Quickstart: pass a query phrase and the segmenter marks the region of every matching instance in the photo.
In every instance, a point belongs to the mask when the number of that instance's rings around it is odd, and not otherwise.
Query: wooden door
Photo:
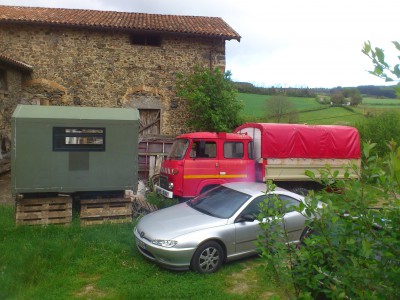
[[[139,126],[139,136],[158,135],[160,134],[160,121],[161,111],[158,109],[139,109],[139,115],[140,119]]]

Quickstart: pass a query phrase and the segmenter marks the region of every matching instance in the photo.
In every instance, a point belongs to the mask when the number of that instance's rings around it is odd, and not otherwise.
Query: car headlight
[[[174,185],[171,181],[168,185],[168,189],[171,190],[173,190],[174,186]]]
[[[177,243],[177,241],[171,240],[152,240],[152,243],[159,246],[169,248],[174,247]]]

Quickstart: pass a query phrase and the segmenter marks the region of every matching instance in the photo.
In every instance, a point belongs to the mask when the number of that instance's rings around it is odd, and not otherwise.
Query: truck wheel
[[[309,194],[309,190],[305,188],[301,187],[296,187],[292,189],[292,192],[303,196],[307,196]]]
[[[224,259],[224,252],[221,246],[217,242],[213,241],[209,241],[200,245],[193,255],[191,262],[191,266],[192,270],[202,274],[208,274],[213,273],[219,269]]]

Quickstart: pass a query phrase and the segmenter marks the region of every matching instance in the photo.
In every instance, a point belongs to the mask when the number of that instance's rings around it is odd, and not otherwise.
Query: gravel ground
[[[1,175],[0,176],[0,205],[3,204],[14,204],[14,199],[12,198],[11,189],[11,173],[9,172]]]

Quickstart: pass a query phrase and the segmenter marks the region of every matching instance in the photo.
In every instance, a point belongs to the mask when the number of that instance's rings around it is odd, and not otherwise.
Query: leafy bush
[[[400,146],[400,113],[393,111],[389,111],[383,113],[379,115],[375,115],[367,119],[362,122],[357,123],[356,126],[360,134],[361,140],[369,142],[376,143],[376,153],[382,157],[389,153],[389,149],[387,146],[390,141],[393,140]]]
[[[362,299],[395,299],[400,293],[398,282],[400,271],[400,233],[398,226],[400,219],[399,182],[395,175],[399,172],[400,161],[396,152],[383,162],[373,154],[374,145],[364,143],[363,154],[363,167],[359,180],[336,180],[337,173],[331,172],[329,168],[321,172],[321,178],[308,171],[309,176],[322,184],[330,186],[334,182],[337,193],[323,191],[310,195],[305,205],[300,205],[298,210],[310,216],[320,216],[309,223],[299,250],[295,251],[293,247],[282,247],[282,240],[287,241],[285,231],[277,232],[278,236],[271,235],[269,225],[262,224],[263,234],[260,238],[263,257],[273,278],[284,289],[293,293],[297,298]],[[319,200],[327,204],[322,210],[316,206]],[[380,209],[371,209],[371,207],[380,207]],[[351,166],[353,172],[356,167]],[[376,182],[372,186],[369,182]]]
[[[212,70],[205,68],[197,67],[192,74],[187,75],[181,74],[177,74],[177,92],[178,96],[182,97],[188,101],[188,108],[190,118],[187,125],[197,131],[229,132],[242,123],[239,114],[244,105],[237,98],[237,92],[235,86],[230,77],[230,72],[223,73],[217,68]]]

